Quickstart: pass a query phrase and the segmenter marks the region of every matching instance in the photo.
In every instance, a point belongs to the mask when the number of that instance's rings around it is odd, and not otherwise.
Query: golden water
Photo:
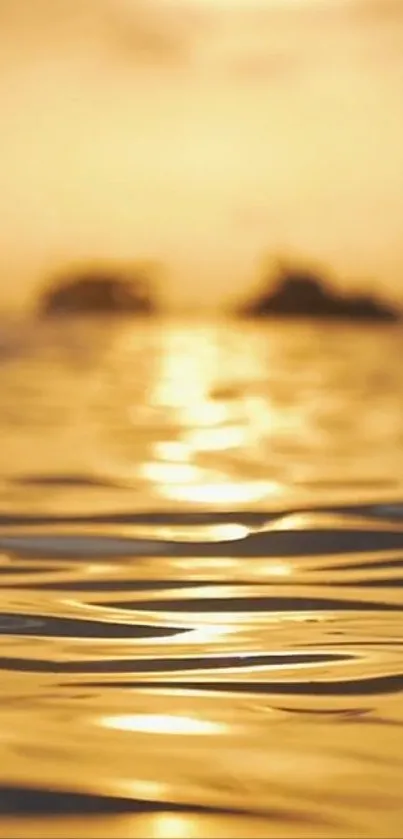
[[[69,325],[5,333],[1,343],[0,626],[0,835],[10,837],[189,838],[216,837],[399,837],[403,827],[403,597],[403,376],[401,364],[403,334],[397,328],[363,329],[305,325],[236,326],[194,323]]]

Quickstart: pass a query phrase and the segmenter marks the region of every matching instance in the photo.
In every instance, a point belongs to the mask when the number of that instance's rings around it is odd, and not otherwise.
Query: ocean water
[[[88,839],[241,837],[400,838],[403,826],[403,333],[400,327],[356,328],[325,324],[246,324],[155,322],[0,326],[0,635],[0,836],[15,838],[79,836]]]

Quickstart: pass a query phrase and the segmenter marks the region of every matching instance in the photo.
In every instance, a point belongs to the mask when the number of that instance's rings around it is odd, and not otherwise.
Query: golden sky
[[[52,266],[77,258],[156,257],[170,265],[169,292],[173,300],[210,303],[245,289],[262,254],[285,252],[327,261],[347,282],[352,276],[362,282],[378,276],[387,292],[403,295],[403,0],[0,0],[1,213],[0,262],[5,300],[24,300]]]

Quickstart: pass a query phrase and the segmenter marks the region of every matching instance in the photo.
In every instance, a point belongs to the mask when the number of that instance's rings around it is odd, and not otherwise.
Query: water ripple
[[[65,839],[66,831],[92,839],[131,837],[191,837],[311,839],[398,839],[403,825],[403,503],[401,477],[401,379],[391,378],[398,337],[314,331],[247,334],[164,329],[151,334],[121,332],[110,352],[101,334],[102,362],[77,350],[78,332],[37,346],[36,354],[3,365],[0,425],[5,434],[0,489],[0,833],[12,837]]]

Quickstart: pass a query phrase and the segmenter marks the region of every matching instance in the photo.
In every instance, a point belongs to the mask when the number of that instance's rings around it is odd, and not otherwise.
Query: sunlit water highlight
[[[359,329],[313,325],[261,327],[172,323],[116,324],[50,326],[5,332],[1,345],[0,635],[0,834],[9,837],[196,837],[399,837],[403,826],[403,661],[402,650],[403,486],[403,377],[400,363],[403,335],[397,328]]]

